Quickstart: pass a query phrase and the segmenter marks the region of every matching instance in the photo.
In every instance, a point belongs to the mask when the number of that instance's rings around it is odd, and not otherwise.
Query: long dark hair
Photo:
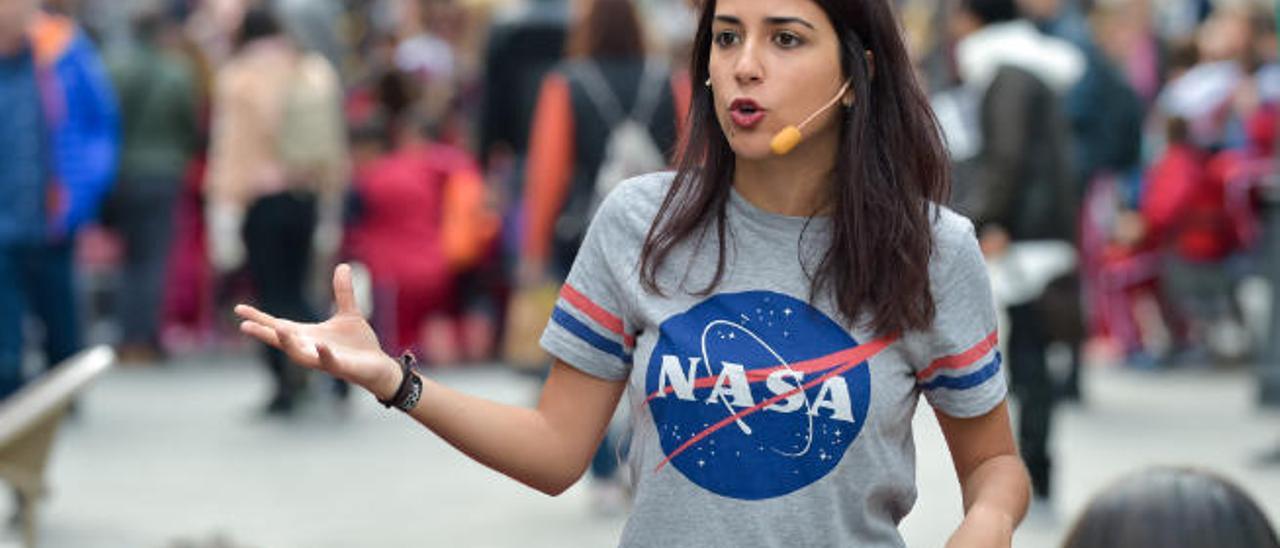
[[[812,300],[820,290],[833,290],[837,307],[851,326],[865,313],[870,313],[868,327],[881,336],[931,326],[936,310],[929,283],[928,266],[933,249],[932,224],[936,203],[945,203],[950,187],[948,164],[938,124],[914,75],[892,8],[885,0],[814,0],[826,13],[839,37],[843,76],[852,79],[856,102],[843,116],[831,190],[831,244],[812,276]],[[709,295],[723,278],[725,265],[726,207],[734,174],[734,154],[718,125],[711,90],[698,85],[692,100],[687,136],[679,149],[677,174],[646,238],[641,257],[641,282],[647,290],[661,295],[656,279],[659,268],[675,246],[713,227],[721,245],[716,270],[709,285],[700,292]],[[716,0],[704,1],[691,59],[692,82],[707,80]],[[863,52],[873,53],[869,64]]]
[[[1185,548],[1207,546],[1223,548],[1278,548],[1280,543],[1266,516],[1251,497],[1234,483],[1210,472],[1194,469],[1161,467],[1141,471],[1125,477],[1094,498],[1071,529],[1062,548]]]

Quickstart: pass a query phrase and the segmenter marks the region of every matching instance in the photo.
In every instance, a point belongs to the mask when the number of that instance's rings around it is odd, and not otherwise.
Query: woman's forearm
[[[1016,527],[1025,515],[1030,495],[1030,482],[1024,465],[1016,455],[1003,454],[988,458],[973,470],[964,481],[962,486],[964,507],[966,516],[973,512],[992,513],[1009,518],[1011,527]]]
[[[564,443],[557,439],[559,435],[539,410],[502,404],[466,394],[425,378],[422,399],[411,413],[413,418],[472,459],[533,488],[554,496],[565,490],[581,475],[583,466]]]
[[[622,383],[596,379],[557,363],[545,384],[540,402],[535,409],[498,403],[463,393],[425,378],[421,399],[411,413],[414,419],[474,460],[540,491],[555,496],[572,486],[583,473],[601,439],[624,387]]]

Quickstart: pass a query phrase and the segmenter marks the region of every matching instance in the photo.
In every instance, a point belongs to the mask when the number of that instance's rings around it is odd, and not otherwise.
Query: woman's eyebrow
[[[807,27],[812,30],[816,30],[815,26],[802,18],[796,17],[773,16],[764,18],[765,23],[770,26],[780,26],[790,24],[798,24]],[[733,25],[742,26],[743,22],[740,18],[730,15],[717,15],[713,18],[717,21]]]
[[[812,30],[816,30],[815,26],[803,19],[798,17],[766,17],[765,22],[770,25],[774,26],[778,26],[790,24],[797,24],[805,26]]]

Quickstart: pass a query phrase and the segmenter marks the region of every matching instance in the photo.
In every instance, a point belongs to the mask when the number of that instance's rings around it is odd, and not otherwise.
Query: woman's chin
[[[764,132],[756,132],[757,134],[746,136],[741,135],[729,141],[729,145],[737,158],[747,160],[765,160],[772,156],[772,152],[770,146],[770,140]]]

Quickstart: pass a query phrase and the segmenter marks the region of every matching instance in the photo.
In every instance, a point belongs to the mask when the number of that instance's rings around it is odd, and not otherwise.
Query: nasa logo
[[[646,374],[647,401],[666,458],[658,468],[671,464],[696,485],[731,498],[757,500],[785,495],[818,481],[836,467],[863,427],[870,398],[870,373],[864,362],[875,351],[859,345],[845,329],[805,302],[772,291],[719,294],[663,322]]]

